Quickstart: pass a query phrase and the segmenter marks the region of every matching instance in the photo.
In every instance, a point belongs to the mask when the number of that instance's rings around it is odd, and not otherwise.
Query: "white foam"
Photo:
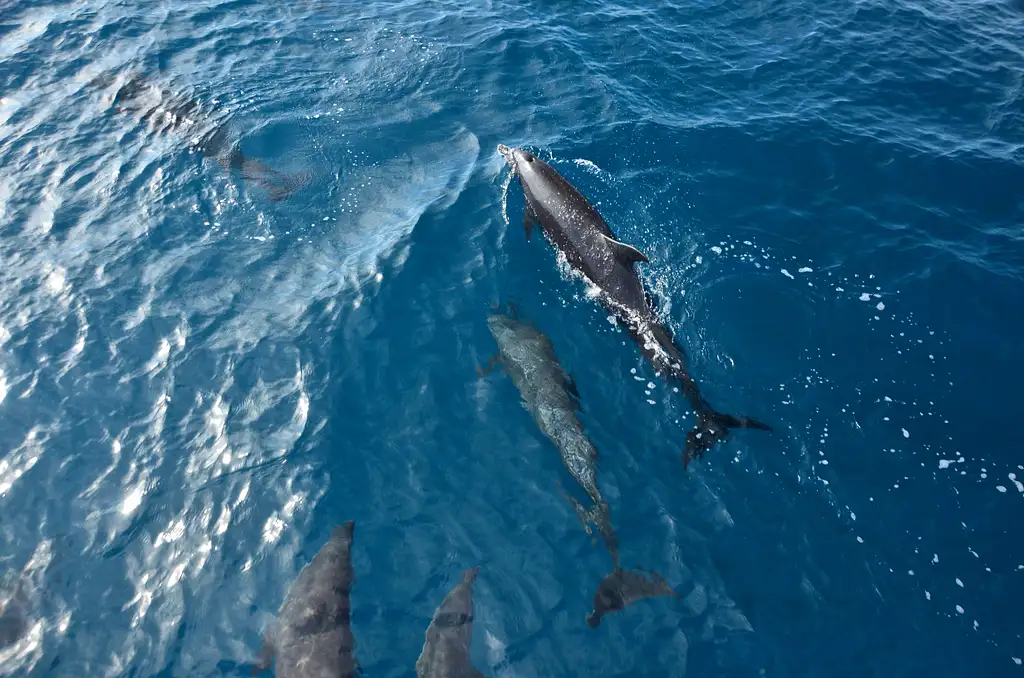
[[[910,436],[909,432],[904,428],[902,428],[902,433],[905,438],[909,438]]]
[[[786,269],[780,269],[780,272],[791,279],[795,279],[793,275],[789,273]]]
[[[871,298],[870,294],[866,293],[862,293],[859,298],[859,300],[864,301],[866,302],[871,300]]]

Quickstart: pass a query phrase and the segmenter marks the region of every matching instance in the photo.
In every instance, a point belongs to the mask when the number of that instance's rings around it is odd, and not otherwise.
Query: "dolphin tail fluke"
[[[746,428],[768,431],[773,430],[768,425],[748,417],[739,417],[714,411],[708,408],[697,413],[697,424],[688,432],[682,457],[685,469],[691,461],[701,457],[718,442],[725,439],[731,429]]]
[[[624,610],[636,602],[646,599],[660,597],[682,598],[660,574],[645,568],[624,569],[617,566],[601,580],[594,597],[594,608],[586,618],[587,625],[591,628],[599,627],[601,618],[605,615]]]
[[[483,365],[478,365],[476,371],[479,378],[483,378],[488,376],[497,368],[501,367],[501,357],[500,352],[489,357],[488,361]]]

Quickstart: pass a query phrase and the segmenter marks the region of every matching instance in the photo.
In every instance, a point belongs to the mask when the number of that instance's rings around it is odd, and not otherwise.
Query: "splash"
[[[502,185],[501,194],[501,211],[504,222],[507,227],[511,224],[507,213],[507,200],[510,187],[512,181],[515,176],[515,172],[514,168],[509,167]]]

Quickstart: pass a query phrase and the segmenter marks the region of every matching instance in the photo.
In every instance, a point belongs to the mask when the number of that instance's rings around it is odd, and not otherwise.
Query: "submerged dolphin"
[[[355,523],[350,520],[334,528],[328,541],[299,574],[281,606],[277,620],[264,635],[263,647],[251,671],[253,675],[270,667],[271,661],[275,659],[275,675],[284,678],[350,678],[356,676],[358,663],[354,656],[355,641],[350,628],[350,590],[355,578],[351,562],[351,548]]]
[[[565,467],[591,500],[592,505],[587,509],[576,499],[567,494],[566,498],[572,503],[587,533],[593,536],[589,523],[594,524],[616,562],[618,541],[610,522],[609,507],[597,488],[596,469],[597,452],[585,432],[577,414],[580,408],[579,397],[575,384],[560,364],[549,337],[535,327],[506,314],[491,314],[487,320],[488,327],[500,350],[480,373],[492,370],[499,362],[509,375],[522,396],[524,406],[542,431],[558,448]]]
[[[499,144],[497,148],[519,178],[525,197],[524,226],[529,240],[533,224],[539,224],[547,237],[573,267],[601,290],[601,303],[623,321],[645,357],[659,373],[664,373],[680,387],[695,413],[696,425],[687,435],[683,457],[684,467],[727,436],[731,428],[771,430],[769,426],[753,419],[717,412],[701,394],[697,384],[687,370],[685,353],[676,343],[667,327],[658,321],[649,304],[649,295],[634,268],[636,262],[647,262],[648,258],[632,246],[617,240],[602,217],[583,195],[552,167],[528,151]]]
[[[578,390],[558,360],[549,337],[536,328],[506,314],[493,314],[488,317],[488,326],[499,347],[499,352],[481,372],[490,371],[500,364],[510,376],[523,397],[523,403],[541,429],[558,447],[566,467],[593,502],[589,509],[566,493],[566,497],[573,505],[587,533],[593,535],[589,523],[593,523],[607,546],[613,562],[613,570],[603,578],[594,596],[594,608],[586,623],[595,628],[604,614],[623,609],[636,601],[659,595],[678,596],[658,574],[652,582],[637,572],[621,568],[619,563],[618,538],[611,524],[608,506],[597,488],[596,475],[596,452],[576,414],[580,408]]]
[[[415,666],[417,678],[483,678],[483,676],[470,662],[470,650],[473,616],[472,585],[479,570],[477,566],[464,571],[461,581],[452,588],[437,608],[425,633],[424,644]]]
[[[286,198],[308,181],[309,175],[305,173],[290,175],[282,173],[257,160],[246,157],[236,142],[231,141],[226,123],[219,124],[212,129],[208,129],[207,121],[211,114],[203,109],[197,101],[170,92],[153,84],[139,74],[135,74],[115,93],[114,102],[120,111],[138,113],[141,122],[152,124],[160,132],[172,131],[197,137],[192,142],[192,147],[204,156],[213,159],[227,171],[238,169],[245,180],[254,180],[266,189],[271,200],[277,201]],[[96,82],[103,83],[105,79],[101,76]]]

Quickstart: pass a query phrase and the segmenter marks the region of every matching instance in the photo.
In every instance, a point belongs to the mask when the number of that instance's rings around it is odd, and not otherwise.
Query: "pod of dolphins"
[[[527,240],[536,224],[576,271],[599,289],[600,303],[624,323],[646,359],[680,389],[695,411],[696,425],[687,435],[682,458],[685,467],[727,436],[732,428],[772,429],[753,418],[721,413],[710,405],[687,370],[685,354],[650,308],[649,296],[634,268],[636,263],[649,261],[640,251],[616,238],[604,220],[586,198],[551,166],[525,150],[499,145],[498,150],[520,180],[525,199],[524,224]],[[512,379],[535,423],[559,451],[565,467],[588,498],[589,506],[564,492],[589,536],[599,535],[612,557],[612,570],[599,582],[586,624],[597,628],[603,616],[623,609],[640,600],[661,596],[682,598],[661,576],[650,571],[620,567],[618,540],[611,523],[609,508],[597,485],[596,450],[577,415],[580,410],[580,393],[557,357],[551,339],[537,327],[520,319],[511,303],[507,313],[490,313],[486,323],[499,351],[477,372],[483,378],[499,367]],[[269,629],[252,673],[268,668],[276,657],[276,675],[289,677],[356,676],[358,668],[349,623],[349,594],[354,576],[349,556],[354,526],[351,520],[335,530],[331,539],[298,576],[281,608],[279,621]],[[417,678],[481,678],[482,674],[469,661],[473,615],[472,588],[480,567],[469,568],[438,606],[425,633],[424,645],[415,666]]]
[[[523,223],[528,241],[535,225],[578,273],[598,289],[599,303],[622,322],[648,362],[680,390],[694,412],[697,424],[687,433],[682,459],[685,468],[735,429],[748,428],[770,431],[771,427],[752,418],[719,412],[708,402],[689,373],[685,353],[650,307],[650,296],[635,270],[636,263],[649,261],[643,253],[616,238],[600,214],[579,191],[547,163],[526,150],[498,144],[498,151],[518,178],[525,198]],[[557,358],[551,339],[535,326],[518,318],[511,304],[508,313],[491,313],[486,323],[499,351],[477,372],[482,378],[499,367],[510,377],[537,426],[558,449],[564,465],[589,500],[589,506],[564,492],[588,535],[601,537],[612,559],[612,570],[599,582],[586,623],[595,629],[603,616],[624,609],[639,600],[661,596],[681,598],[660,575],[649,571],[624,569],[619,564],[618,540],[611,523],[609,508],[597,485],[596,450],[578,417],[581,395]],[[350,594],[355,578],[351,557],[355,524],[350,520],[334,528],[328,541],[300,572],[290,588],[274,622],[265,630],[262,648],[250,666],[253,675],[271,668],[282,678],[340,678],[360,674],[352,631]],[[480,567],[471,567],[440,602],[426,630],[423,648],[415,666],[417,678],[483,678],[470,660],[473,613],[472,587]],[[122,110],[143,111],[142,118],[172,130],[197,128],[199,105],[192,100],[176,100],[136,75],[119,88],[114,100]],[[285,199],[308,178],[285,175],[243,155],[236,144],[228,144],[224,125],[200,132],[196,149],[266,188],[271,199]],[[26,631],[24,608],[16,595],[0,601],[0,648],[15,642]],[[146,109],[143,95],[147,89],[158,94],[155,104]]]

